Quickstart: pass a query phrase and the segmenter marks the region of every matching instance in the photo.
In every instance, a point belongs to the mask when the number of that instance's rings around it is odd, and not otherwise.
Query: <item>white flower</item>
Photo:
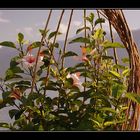
[[[27,55],[22,58],[22,62],[24,63],[22,63],[24,68],[30,68],[35,66],[36,61],[36,57],[34,56],[30,53],[27,54]],[[43,56],[39,56],[37,66],[37,70],[39,70],[39,68],[45,63],[41,60],[43,60]]]
[[[94,55],[97,51],[97,49],[95,47],[90,53],[90,55]]]
[[[78,72],[73,74],[68,74],[66,78],[72,78],[73,80],[73,85],[77,87],[82,90],[83,88],[82,84],[79,77],[80,77],[80,73]]]

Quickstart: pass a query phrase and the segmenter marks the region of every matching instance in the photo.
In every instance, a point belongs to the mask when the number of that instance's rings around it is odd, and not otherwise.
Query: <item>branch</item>
[[[43,41],[45,37],[45,34],[43,34],[41,40],[41,45],[39,47],[36,60],[35,66],[33,74],[33,78],[32,82],[31,93],[33,93],[34,86],[36,78],[36,73],[37,65],[39,57],[39,56],[41,49]],[[44,33],[46,31],[48,26],[49,22],[51,16],[52,10],[50,10],[48,18],[44,29]]]

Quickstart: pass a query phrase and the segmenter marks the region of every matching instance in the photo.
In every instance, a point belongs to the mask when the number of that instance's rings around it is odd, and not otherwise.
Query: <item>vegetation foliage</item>
[[[36,41],[30,44],[25,40],[23,34],[19,32],[17,39],[18,45],[13,42],[7,41],[1,42],[0,45],[4,47],[9,47],[20,53],[11,59],[10,65],[5,73],[5,77],[0,79],[0,87],[2,98],[0,101],[0,109],[13,106],[15,108],[9,110],[9,115],[11,119],[14,119],[14,123],[0,122],[0,127],[9,128],[10,130],[25,131],[23,130],[34,131],[94,131],[121,130],[122,125],[126,120],[126,111],[128,107],[125,100],[129,99],[139,104],[140,102],[140,97],[133,93],[127,93],[128,79],[130,71],[129,68],[129,58],[123,58],[121,64],[116,64],[113,55],[108,55],[108,51],[114,48],[125,49],[121,43],[117,42],[112,42],[106,38],[106,32],[98,25],[106,23],[104,18],[95,18],[94,13],[90,13],[85,19],[89,26],[84,26],[76,31],[76,35],[85,30],[88,32],[87,37],[78,37],[70,41],[69,44],[76,43],[80,43],[79,49],[82,51],[80,56],[76,52],[64,50],[63,52],[63,47],[57,42],[53,44],[53,40],[56,34],[61,36],[61,32],[47,30],[47,31],[40,29],[41,35],[45,36],[43,44],[39,41]],[[63,66],[62,62],[69,57],[73,61],[80,60],[77,64],[70,67]],[[32,54],[32,51],[40,46],[44,46],[39,54],[37,61],[37,56]],[[54,91],[56,95],[55,97],[48,96],[49,91]],[[60,53],[58,57],[55,56],[54,50]],[[28,79],[23,78],[25,75],[31,78]],[[34,71],[36,64],[36,72],[34,77]],[[35,85],[32,84],[34,78],[35,81]],[[32,87],[33,91],[31,92]]]

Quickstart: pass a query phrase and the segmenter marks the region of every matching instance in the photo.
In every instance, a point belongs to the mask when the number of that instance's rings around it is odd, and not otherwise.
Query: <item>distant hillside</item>
[[[0,76],[3,76],[5,71],[9,66],[10,62],[10,60],[13,56],[17,55],[17,51],[11,48],[3,47],[1,48],[0,49]],[[79,43],[76,43],[72,44],[68,44],[67,49],[67,50],[76,52],[76,53],[80,54],[81,53],[80,46],[79,48],[80,44]],[[134,38],[136,42],[139,47],[139,51],[140,49],[140,30],[134,30],[136,31],[132,31]],[[66,61],[65,62],[66,66],[71,66],[77,63],[78,61],[73,60],[75,59],[70,58],[66,58]],[[127,55],[126,51],[124,50],[126,49],[121,50],[123,49],[119,50],[117,50],[119,58],[121,58]],[[58,42],[62,48],[64,45],[64,41],[58,41]],[[117,37],[115,37],[115,41],[121,41],[118,39],[120,38],[116,36],[118,35],[114,35]],[[74,38],[78,36],[76,36],[74,37],[69,39],[68,42]],[[84,36],[82,32],[81,34],[77,35],[80,36]],[[56,55],[56,56],[59,54],[57,54],[59,52],[56,52],[55,56]],[[109,37],[108,38],[109,40]]]

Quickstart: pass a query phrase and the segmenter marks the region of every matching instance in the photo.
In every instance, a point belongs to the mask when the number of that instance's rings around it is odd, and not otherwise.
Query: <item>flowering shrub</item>
[[[94,131],[101,130],[121,130],[122,125],[126,120],[126,115],[125,113],[128,107],[125,102],[127,98],[131,99],[138,103],[139,102],[138,98],[127,92],[127,84],[130,70],[129,69],[129,62],[126,57],[122,59],[122,65],[115,63],[113,54],[112,56],[108,55],[108,51],[115,48],[124,49],[124,46],[118,42],[112,42],[106,39],[106,32],[101,28],[97,28],[97,25],[106,21],[101,18],[95,19],[92,12],[86,19],[90,24],[91,26],[78,29],[77,34],[84,30],[88,30],[88,33],[87,37],[79,37],[72,40],[68,43],[80,43],[79,47],[82,55],[78,56],[77,52],[69,51],[63,52],[62,46],[57,43],[52,44],[52,40],[56,34],[56,31],[49,33],[49,31],[40,30],[41,33],[45,33],[46,38],[42,44],[38,41],[29,44],[25,44],[24,35],[21,33],[18,34],[18,45],[12,42],[6,41],[0,43],[1,46],[10,47],[20,53],[11,59],[10,66],[5,73],[5,77],[0,79],[1,80],[0,87],[2,98],[0,104],[1,109],[8,106],[12,106],[15,108],[9,110],[9,115],[14,121],[13,123],[1,122],[0,126],[8,128],[11,130],[31,130],[38,131],[45,130],[49,131],[68,130],[66,131],[90,130]],[[62,67],[62,60],[68,57],[70,57],[72,61],[80,60],[80,62],[70,67]],[[37,58],[37,53],[35,56],[32,51],[41,46],[43,46],[41,51],[38,56],[38,61]],[[48,96],[49,91],[54,91],[56,96],[52,97]],[[60,53],[57,59],[53,50],[56,50]],[[28,75],[28,80],[24,77]],[[33,85],[33,79],[35,82]],[[35,64],[36,66],[36,72],[35,69]]]

